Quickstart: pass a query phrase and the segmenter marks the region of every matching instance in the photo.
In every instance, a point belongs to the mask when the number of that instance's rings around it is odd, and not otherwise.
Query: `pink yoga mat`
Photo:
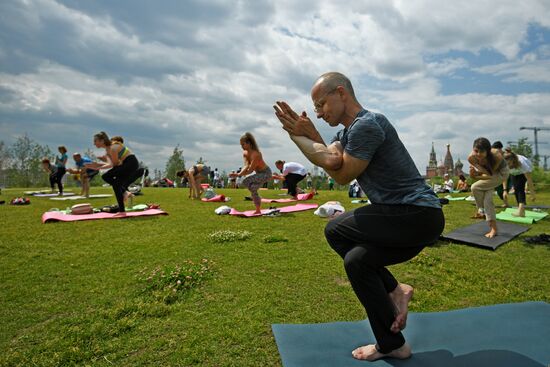
[[[313,199],[314,195],[313,193],[307,193],[305,194],[298,194],[297,196],[298,200],[288,198],[284,199],[263,199],[262,197],[262,202],[265,203],[284,203],[300,201],[304,201],[308,200]]]
[[[221,195],[217,195],[209,199],[205,198],[202,198],[201,201],[206,202],[223,202],[227,201],[224,195],[223,194]]]
[[[91,214],[77,215],[65,214],[61,212],[47,212],[42,215],[42,223],[62,221],[66,222],[86,220],[103,219],[117,219],[122,218],[143,216],[164,215],[169,214],[162,210],[156,209],[148,209],[148,210],[132,212],[127,212],[125,217],[118,216],[114,213],[103,213],[105,212]]]
[[[316,209],[318,206],[318,204],[300,204],[278,208],[277,209],[282,213],[286,213],[302,211],[313,209]],[[256,217],[261,216],[272,211],[272,209],[265,209],[261,210],[261,214],[254,214],[254,210],[244,211],[246,212],[240,212],[234,209],[233,208],[229,214],[232,215],[244,217]]]

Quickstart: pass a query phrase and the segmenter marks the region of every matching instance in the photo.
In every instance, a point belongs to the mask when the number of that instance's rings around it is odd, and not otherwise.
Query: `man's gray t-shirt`
[[[339,131],[331,142],[340,141],[346,153],[355,158],[369,161],[369,166],[356,178],[360,186],[372,203],[377,204],[397,205],[402,204],[440,208],[441,206],[438,198],[431,188],[424,181],[405,147],[399,138],[395,129],[384,115],[368,111],[363,109],[349,127]]]

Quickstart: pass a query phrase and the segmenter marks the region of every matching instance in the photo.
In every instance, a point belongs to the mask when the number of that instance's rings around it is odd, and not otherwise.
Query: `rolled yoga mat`
[[[403,332],[406,340],[412,346],[413,356],[406,360],[386,359],[370,362],[355,360],[350,353],[357,347],[375,342],[368,320],[353,322],[340,322],[317,324],[273,324],[272,328],[282,361],[283,367],[399,367],[547,367],[550,362],[550,304],[543,302],[527,302],[521,303],[486,306],[441,312],[409,313],[406,328]]]

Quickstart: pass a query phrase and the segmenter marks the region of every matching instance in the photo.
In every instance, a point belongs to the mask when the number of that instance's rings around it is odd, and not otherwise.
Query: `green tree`
[[[47,182],[47,176],[42,169],[41,164],[41,160],[45,157],[52,159],[52,152],[48,146],[42,146],[34,141],[25,134],[17,139],[11,147],[9,151],[11,159],[9,178],[11,186],[27,187],[32,186],[44,186]]]
[[[10,154],[6,145],[4,141],[0,141],[0,186],[7,186],[6,179],[7,174],[10,162]]]
[[[165,174],[164,176],[172,180],[176,180],[176,172],[180,170],[185,170],[185,162],[183,154],[183,150],[179,148],[178,144],[174,149],[173,153],[166,163]]]
[[[514,153],[522,155],[530,159],[533,158],[533,150],[532,145],[527,142],[528,138],[524,137],[519,139],[518,140],[517,144],[510,144],[510,148]]]

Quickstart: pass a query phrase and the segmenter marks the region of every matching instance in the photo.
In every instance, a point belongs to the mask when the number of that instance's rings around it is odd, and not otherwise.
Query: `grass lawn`
[[[32,198],[29,206],[0,205],[0,366],[92,365],[97,366],[281,366],[270,324],[275,323],[313,323],[363,319],[365,315],[346,278],[340,258],[330,249],[322,234],[326,221],[315,216],[311,210],[277,217],[243,218],[214,215],[219,203],[204,203],[187,199],[187,190],[147,188],[137,202],[156,202],[171,215],[128,219],[41,224],[41,213],[53,207],[65,207],[75,203],[51,201],[47,198]],[[416,291],[410,310],[417,312],[446,310],[474,306],[535,300],[550,301],[550,246],[524,244],[521,237],[493,251],[443,242],[427,249],[410,262],[390,267],[397,278],[414,286]],[[139,278],[140,271],[158,266],[184,264],[188,259],[199,263],[203,257],[213,262],[214,275],[170,304],[143,290],[144,284]],[[463,201],[445,205],[446,231],[472,223],[473,205]],[[216,243],[208,235],[217,230],[247,230],[253,235],[242,241]],[[348,210],[360,205],[351,204],[346,192],[323,191],[313,200],[321,204],[329,200],[340,200]],[[217,190],[233,198],[230,205],[238,209],[252,209],[252,202],[243,200],[248,190]],[[531,227],[524,237],[550,231],[550,220],[545,219]],[[5,190],[0,198],[7,201],[24,190]],[[114,203],[114,198],[90,200],[95,206]],[[538,202],[550,204],[550,193],[538,193]],[[264,197],[278,197],[276,191],[261,191]],[[93,188],[91,193],[110,193],[108,188]]]

